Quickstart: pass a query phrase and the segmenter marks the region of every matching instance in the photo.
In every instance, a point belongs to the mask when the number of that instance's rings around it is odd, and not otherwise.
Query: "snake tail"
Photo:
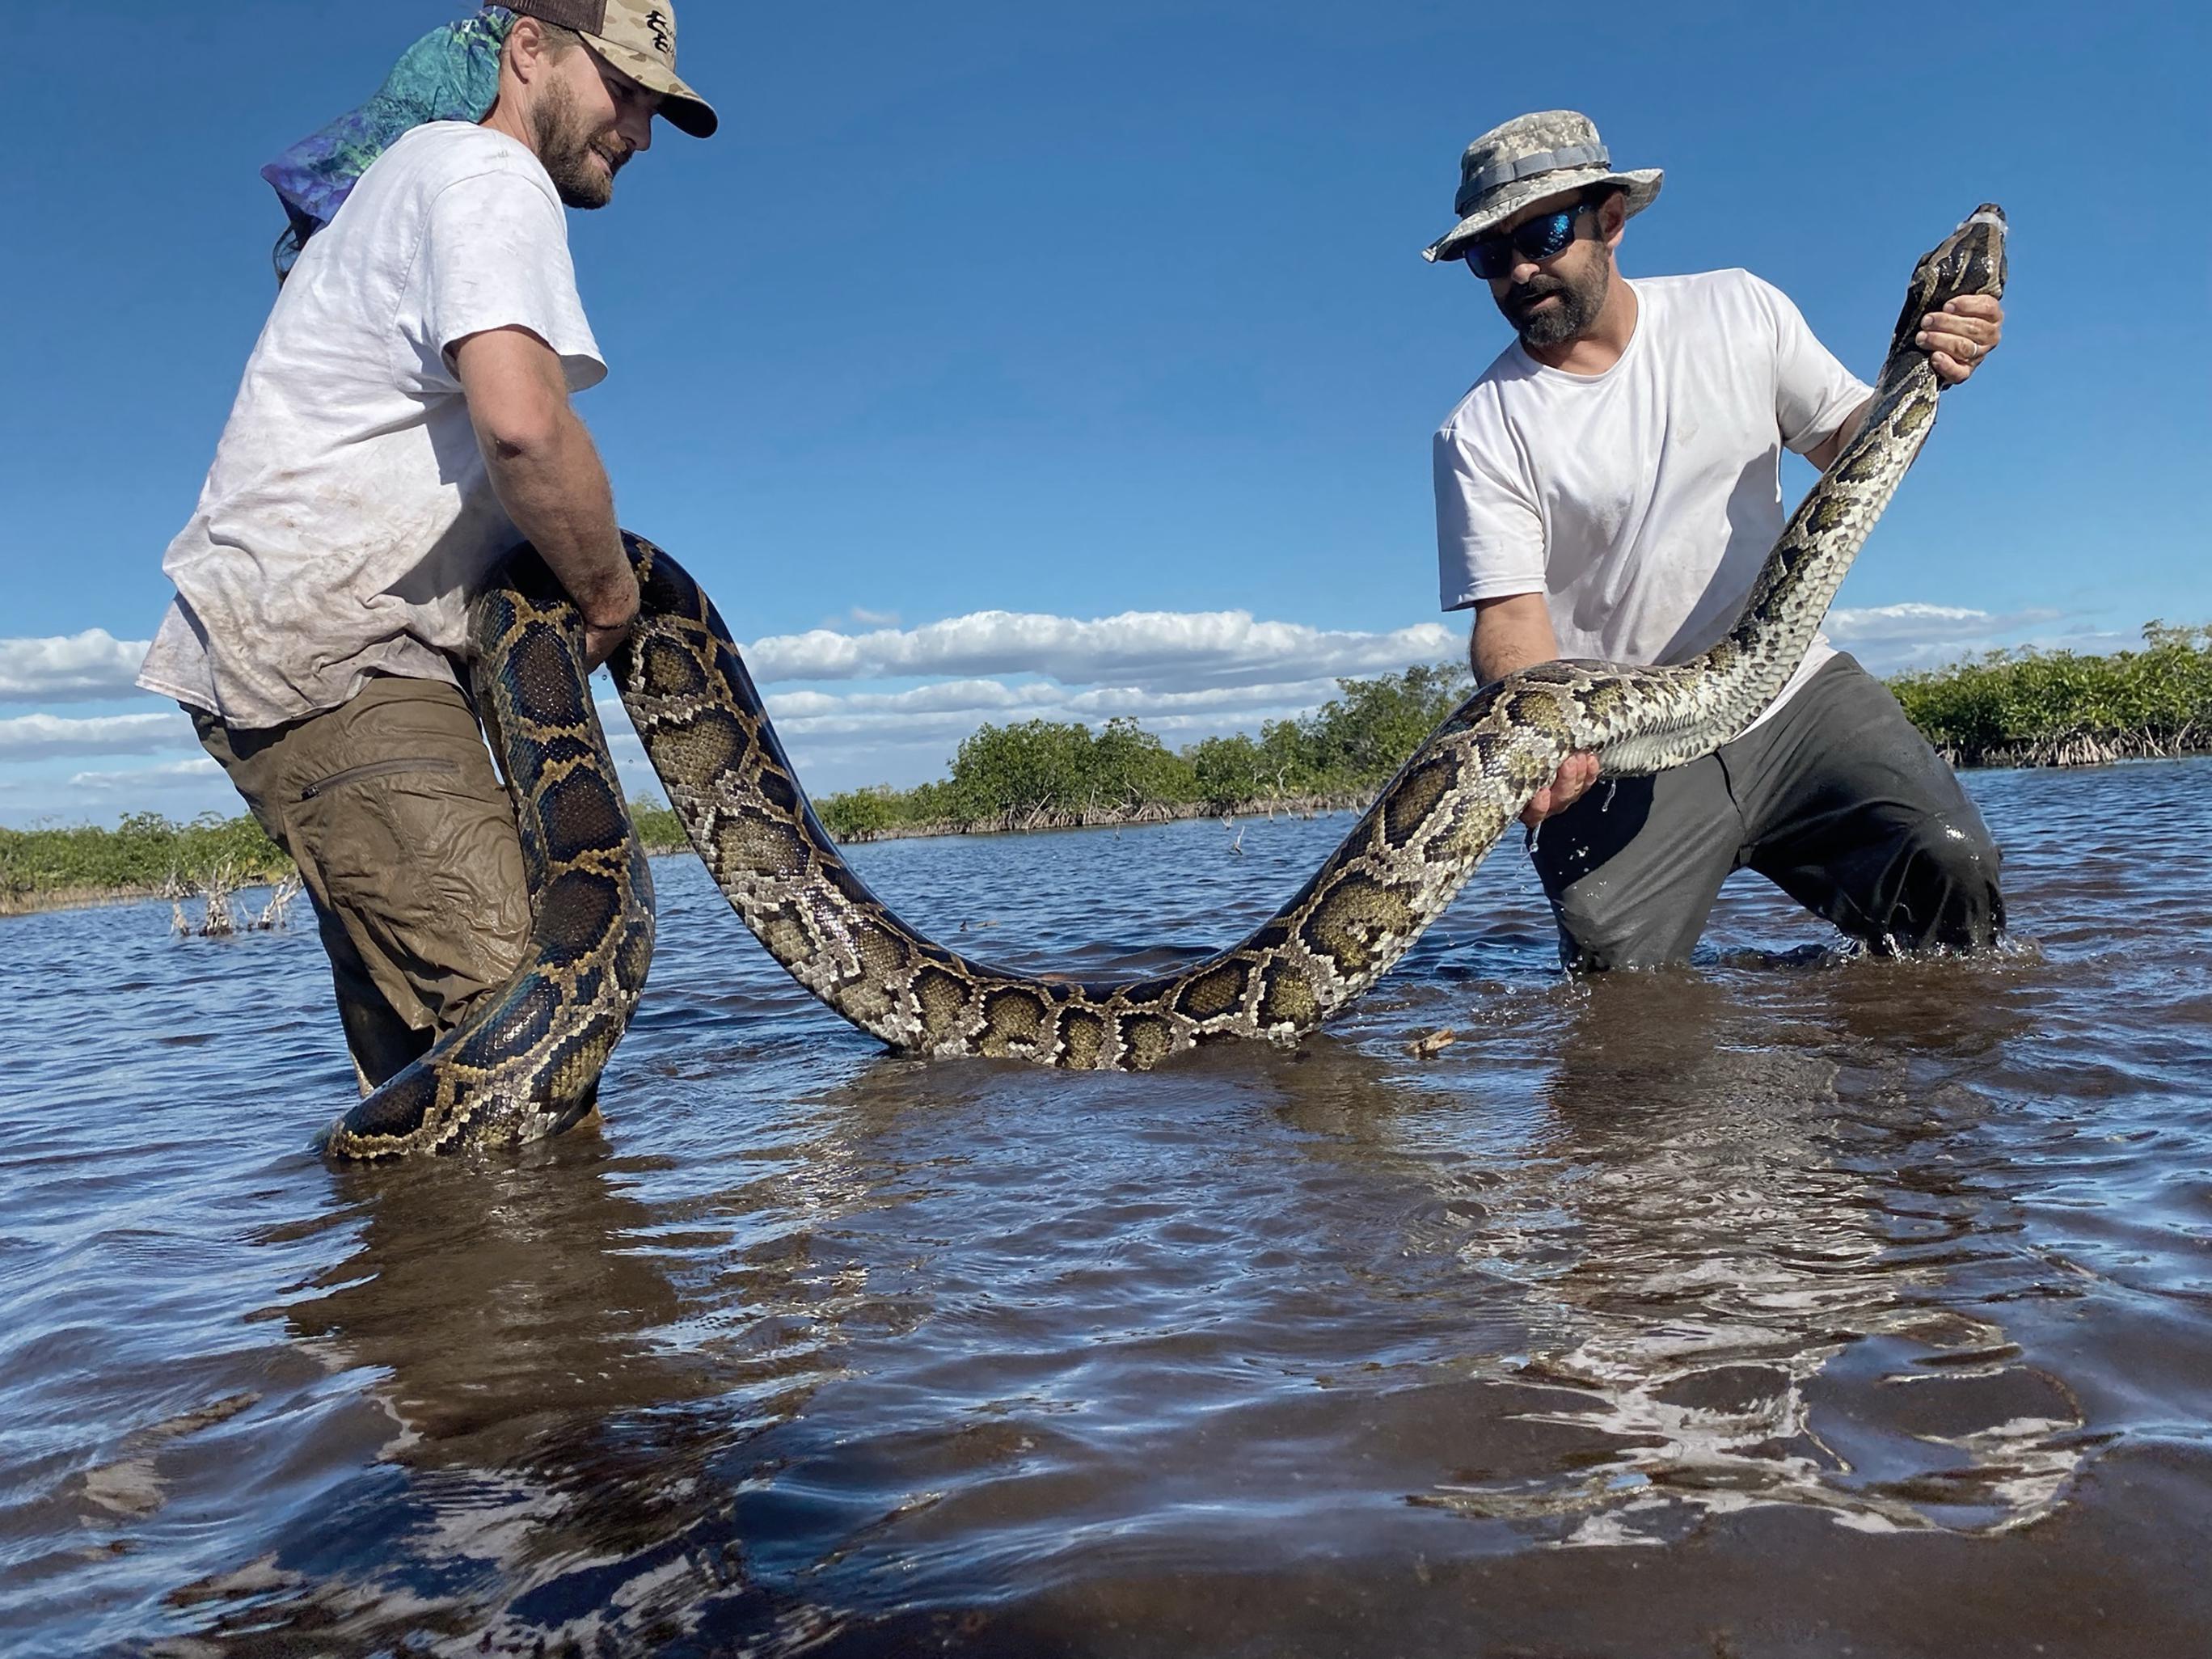
[[[656,929],[652,881],[587,686],[580,617],[533,550],[520,549],[471,608],[473,691],[501,749],[515,811],[534,921],[524,961],[513,975],[419,1059],[368,1095],[329,1132],[324,1147],[332,1157],[367,1160],[477,1145],[514,1145],[557,1133],[594,1109],[600,1072],[624,1030],[646,981]]]

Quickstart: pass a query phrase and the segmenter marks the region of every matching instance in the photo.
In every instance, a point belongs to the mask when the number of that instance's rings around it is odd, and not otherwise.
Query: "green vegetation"
[[[680,819],[668,805],[648,798],[629,803],[632,820],[642,846],[648,854],[660,854],[689,849],[690,842]]]
[[[210,812],[183,824],[149,811],[125,816],[112,830],[85,826],[19,831],[0,828],[0,915],[51,908],[56,905],[133,897],[228,894],[241,887],[277,884],[294,872],[294,866],[249,814],[226,819]],[[676,851],[690,846],[680,822],[667,806],[649,799],[635,804],[632,815],[649,853]]]
[[[1257,738],[1244,734],[1207,739],[1175,753],[1130,719],[1115,719],[1096,732],[1081,724],[1035,720],[1008,726],[983,726],[961,744],[947,779],[901,792],[881,787],[827,796],[815,804],[825,826],[836,839],[849,842],[910,833],[1037,829],[1133,822],[1287,805],[1346,804],[1373,792],[1469,690],[1466,672],[1449,666],[1422,665],[1370,680],[1340,680],[1340,696],[1311,715],[1264,724]]]
[[[905,834],[1073,827],[1266,809],[1362,804],[1468,690],[1466,672],[1455,665],[1419,665],[1372,679],[1339,680],[1340,696],[1311,714],[1171,750],[1130,719],[1114,719],[1102,729],[1040,720],[1007,726],[983,726],[959,746],[948,778],[900,792],[883,787],[830,795],[816,804],[829,832],[847,842]],[[1904,675],[1890,683],[1909,717],[1955,765],[2068,765],[2212,750],[2212,626],[2174,627],[2154,621],[2143,628],[2143,648],[2093,658],[2066,652],[2003,651],[1951,668]],[[143,812],[125,817],[115,829],[0,830],[0,915],[102,897],[206,892],[280,880],[292,866],[250,817],[204,816],[185,824]],[[632,805],[641,842],[653,854],[681,850],[690,844],[674,812],[647,799]]]
[[[2070,765],[2197,752],[2212,748],[2212,627],[2172,627],[2154,620],[2142,629],[2143,648],[2102,656],[2080,656],[2069,652],[2004,651],[1990,653],[1977,662],[1900,677],[1890,683],[1909,717],[1955,765]]]
[[[17,831],[0,829],[0,914],[74,900],[157,894],[180,896],[216,887],[279,881],[293,869],[290,862],[248,815],[226,820],[209,813],[182,825],[150,811],[126,816],[112,831],[87,827]]]

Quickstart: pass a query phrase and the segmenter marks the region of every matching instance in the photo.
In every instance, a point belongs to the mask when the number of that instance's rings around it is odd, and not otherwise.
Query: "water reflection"
[[[617,1160],[598,1134],[585,1131],[519,1159],[447,1160],[346,1174],[337,1195],[359,1224],[359,1247],[283,1314],[295,1340],[333,1370],[367,1373],[395,1429],[376,1468],[324,1505],[318,1520],[242,1571],[188,1588],[181,1604],[228,1607],[212,1627],[250,1652],[264,1636],[278,1649],[309,1635],[345,1650],[373,1650],[404,1636],[528,1633],[662,1640],[686,1627],[701,1606],[745,1589],[741,1554],[726,1547],[729,1455],[763,1425],[793,1417],[836,1362],[843,1275],[812,1273],[811,1231],[841,1207],[852,1181],[821,1148],[785,1159],[705,1203],[651,1207],[630,1190],[650,1170]]]
[[[1975,1261],[1974,1241],[2011,1230],[1999,1197],[1960,1175],[1979,1107],[1969,1091],[1911,1086],[1924,1054],[2002,1042],[2009,1020],[1985,995],[1970,1018],[1948,1018],[1919,969],[1867,963],[1807,975],[1793,1032],[1727,977],[1680,972],[1606,976],[1580,988],[1544,1097],[1553,1124],[1528,1176],[1492,1202],[1505,1224],[1462,1246],[1469,1264],[1511,1272],[1528,1287],[1530,1348],[1496,1373],[1556,1395],[1522,1420],[1577,1428],[1587,1438],[1545,1477],[1444,1483],[1421,1499],[1469,1515],[1559,1522],[1549,1535],[1564,1544],[1658,1543],[1680,1535],[1703,1516],[1764,1504],[1808,1505],[1858,1529],[2007,1530],[2048,1513],[2083,1455],[2081,1407],[2063,1380],[2022,1362],[1999,1322],[1950,1282]]]
[[[610,1079],[611,1126],[518,1160],[335,1175],[301,1148],[343,1072],[312,938],[200,951],[112,911],[17,924],[10,945],[58,1013],[7,1052],[0,1365],[0,1643],[52,1636],[46,1650],[337,1654],[431,1650],[1058,1654],[1720,1651],[1722,1632],[1816,1618],[1867,1651],[1972,1651],[1962,1574],[2017,1611],[1999,1638],[2075,1653],[2189,1651],[2208,1614],[2193,1529],[2212,1471],[2203,1355],[2212,982],[2203,766],[2005,783],[2023,921],[2047,954],[1931,967],[1738,952],[1683,973],[1562,983],[1538,896],[1499,863],[1399,974],[1297,1054],[1223,1048],[1142,1079],[884,1060],[819,1010],[745,941],[696,864],[669,864],[656,985]],[[961,917],[1041,918],[993,954],[1091,967],[1217,941],[1294,884],[1342,826],[1259,823],[1231,859],[1215,825],[990,844],[891,843],[870,878],[951,933]],[[1731,945],[1803,939],[1791,918],[1722,908]],[[2148,1636],[2123,1644],[2087,1609],[2125,1603]],[[1461,1039],[1425,1060],[1407,1044],[1439,1024]]]

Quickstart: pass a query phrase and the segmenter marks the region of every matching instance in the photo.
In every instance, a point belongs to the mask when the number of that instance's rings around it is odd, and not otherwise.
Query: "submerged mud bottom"
[[[2006,854],[2016,946],[1982,962],[1869,961],[1741,878],[1693,969],[1563,981],[1547,914],[1511,852],[1343,1025],[1294,1053],[1222,1048],[1142,1077],[889,1060],[807,999],[750,944],[696,866],[669,861],[654,986],[605,1081],[605,1121],[520,1154],[332,1171],[302,1142],[348,1076],[312,931],[178,942],[143,908],[11,922],[9,967],[40,984],[39,1028],[4,1027],[0,1103],[0,1648],[37,1653],[583,1653],[1089,1656],[2201,1654],[2212,1620],[2212,763],[1968,778]],[[1163,966],[1234,929],[1342,833],[1343,820],[1285,821],[1158,826],[1115,835],[892,842],[859,854],[868,879],[939,933],[989,933],[994,955],[1110,971]],[[1449,1024],[1459,1040],[1417,1060],[1409,1036]]]

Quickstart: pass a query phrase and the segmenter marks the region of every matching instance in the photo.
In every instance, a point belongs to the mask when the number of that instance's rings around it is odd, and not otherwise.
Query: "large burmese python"
[[[1595,751],[1605,774],[1648,774],[1702,757],[1744,730],[1790,678],[1856,552],[1930,430],[1941,383],[1914,340],[1920,316],[1959,295],[2002,293],[2006,263],[2003,215],[1985,204],[1917,264],[1866,422],[1785,526],[1729,635],[1691,663],[1653,669],[1585,661],[1543,664],[1480,689],[1426,739],[1319,871],[1265,924],[1240,943],[1179,970],[1123,982],[1091,983],[1008,972],[969,960],[908,928],[851,871],[811,811],[726,628],[697,584],[651,543],[626,537],[643,593],[640,623],[613,665],[619,691],[675,809],[733,909],[795,980],[846,1018],[902,1053],[999,1055],[1066,1067],[1144,1069],[1200,1043],[1237,1039],[1296,1040],[1367,989],[1443,911],[1523,806],[1571,751]],[[533,954],[500,994],[413,1066],[364,1100],[331,1134],[330,1151],[362,1158],[554,1133],[592,1109],[599,1074],[642,988],[654,929],[647,868],[625,812],[582,672],[578,617],[532,555],[518,559],[475,608],[477,696],[501,743],[517,805],[534,905]]]

